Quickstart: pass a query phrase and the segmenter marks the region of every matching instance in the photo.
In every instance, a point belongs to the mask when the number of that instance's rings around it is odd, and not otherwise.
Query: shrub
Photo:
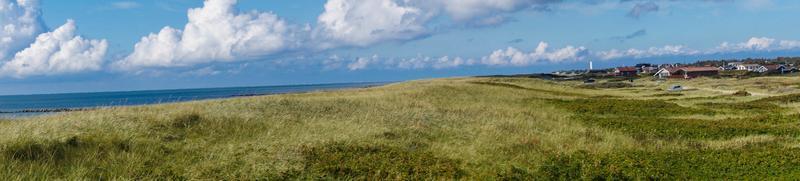
[[[629,83],[623,82],[603,82],[605,83],[591,84],[582,85],[578,86],[581,88],[592,89],[605,89],[624,88],[635,87],[634,85]]]
[[[714,109],[718,111],[723,111],[723,110],[735,112],[756,113],[764,114],[769,113],[778,113],[781,111],[781,107],[774,104],[769,103],[765,102],[753,102],[731,103],[716,103],[709,102],[705,103],[701,103],[696,105],[702,107],[709,109]]]
[[[668,116],[702,114],[713,114],[713,111],[689,107],[685,107],[672,103],[660,100],[639,100],[617,99],[607,99],[596,98],[592,99],[558,100],[551,101],[555,104],[573,111],[574,112],[580,114],[590,114],[610,116],[626,116],[645,117]]]
[[[748,92],[743,90],[741,90],[736,92],[732,95],[735,96],[743,97],[750,96],[751,96],[751,93]]]
[[[661,93],[659,94],[655,94],[648,97],[679,97],[685,95],[681,93]]]
[[[623,132],[638,138],[646,139],[650,138],[663,139],[727,139],[741,136],[765,134],[782,135],[788,135],[795,136],[800,134],[800,128],[792,125],[774,125],[782,119],[773,117],[757,118],[747,118],[723,120],[674,119],[670,118],[652,118],[630,117],[600,117],[582,116],[576,118],[588,124],[598,126]]]
[[[767,180],[774,179],[800,177],[800,167],[795,166],[800,164],[800,149],[792,149],[780,152],[775,152],[782,147],[776,144],[769,145],[759,145],[741,149],[721,150],[692,149],[676,151],[632,151],[603,155],[592,155],[585,152],[578,152],[570,154],[563,154],[550,157],[538,171],[541,175],[552,180],[684,180],[695,178],[701,178],[715,180],[744,179]]]
[[[421,150],[382,145],[354,145],[342,143],[335,143],[317,147],[307,147],[302,149],[302,154],[305,159],[305,165],[302,171],[291,172],[288,177],[309,177],[322,178],[327,177],[339,180],[382,180],[386,179],[417,180],[427,180],[456,179],[462,177],[464,174],[460,167],[461,161],[436,156],[430,152]]]
[[[786,104],[800,102],[800,94],[790,94],[788,95],[776,96],[760,99],[752,102],[772,103],[781,103]]]

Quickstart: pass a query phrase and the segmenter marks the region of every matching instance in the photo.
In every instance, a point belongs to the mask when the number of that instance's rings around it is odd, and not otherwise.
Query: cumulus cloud
[[[375,56],[368,58],[360,57],[356,59],[357,60],[347,65],[348,69],[352,71],[355,70],[359,70],[367,68],[367,66],[373,62],[375,62],[378,60],[378,56],[376,54]]]
[[[646,58],[651,57],[670,56],[674,56],[691,55],[700,54],[700,51],[694,50],[682,45],[668,45],[661,47],[653,47],[646,49],[630,49],[622,51],[615,49],[610,50],[606,51],[601,51],[596,53],[596,57],[605,60],[623,58]]]
[[[100,70],[103,65],[103,60],[108,46],[106,40],[89,40],[77,35],[74,21],[69,20],[63,25],[48,33],[41,17],[38,0],[0,0],[0,25],[2,29],[0,33],[0,77],[12,77],[21,78],[40,75],[52,75]]]
[[[315,34],[321,39],[328,41],[323,49],[341,44],[359,46],[364,46],[383,41],[412,39],[427,33],[425,25],[433,16],[432,12],[426,11],[420,8],[406,3],[398,2],[394,0],[329,0],[325,5],[325,10],[318,18],[318,24],[319,28]]]
[[[114,64],[116,68],[127,70],[150,67],[174,67],[221,61],[225,62],[256,58],[281,52],[297,46],[297,39],[298,28],[287,23],[274,14],[253,11],[240,14],[235,8],[236,0],[209,0],[204,2],[204,7],[191,9],[188,13],[188,22],[183,30],[176,29],[171,27],[165,27],[158,33],[153,33],[141,39],[134,47],[134,52]]]
[[[471,21],[486,22],[487,18],[496,20],[487,22],[503,22],[501,21],[497,21],[501,16],[496,16],[496,14],[519,11],[523,9],[548,10],[548,5],[560,2],[560,0],[441,0],[440,4],[446,13],[456,21]]]
[[[331,70],[343,68],[353,71],[368,69],[402,69],[407,70],[430,69],[444,69],[475,65],[478,63],[473,59],[467,59],[459,57],[452,57],[448,56],[434,57],[418,55],[414,57],[406,58],[389,58],[376,55],[365,57],[359,57],[352,59],[343,58],[337,55],[333,55],[322,61],[322,65],[325,70]]]
[[[800,49],[800,41],[794,40],[781,40],[780,43],[780,48],[783,49]]]
[[[800,49],[800,41],[796,40],[778,40],[773,38],[763,37],[753,37],[744,42],[734,43],[724,42],[714,49],[712,53],[728,53],[733,52],[756,51],[772,51],[789,50],[793,50]]]
[[[775,44],[776,40],[772,38],[760,37],[751,37],[748,41],[740,43],[734,43],[724,42],[715,49],[720,52],[732,52],[749,51],[753,50],[758,51],[769,50],[775,48],[773,45]]]
[[[435,18],[446,15],[456,23],[462,24],[483,26],[500,24],[510,20],[503,14],[526,9],[534,9],[554,3],[560,2],[560,0],[328,0],[325,5],[325,10],[318,18],[318,26],[314,34],[323,49],[341,46],[358,46],[362,47],[385,41],[402,41],[415,39],[429,35],[433,32],[431,23]]]
[[[487,65],[498,66],[525,66],[538,63],[547,62],[575,61],[584,59],[588,55],[588,50],[584,47],[567,46],[563,48],[553,50],[549,49],[549,44],[545,42],[540,42],[536,49],[531,52],[524,52],[512,47],[509,47],[504,50],[497,50],[493,52],[488,56],[482,58],[482,63]]]
[[[34,0],[0,0],[0,26],[2,29],[0,32],[0,60],[5,60],[13,56],[14,53],[27,47],[35,40],[36,36],[44,31],[45,27],[40,17],[41,13],[38,6],[38,1]]]
[[[454,68],[462,66],[468,66],[476,64],[476,61],[473,59],[466,59],[459,57],[452,57],[448,56],[434,57],[418,55],[418,56],[410,58],[406,58],[398,59],[393,61],[389,61],[388,66],[390,67],[402,69],[424,69],[428,68],[439,69],[443,69]]]
[[[20,78],[35,75],[52,75],[66,73],[76,73],[86,71],[95,71],[100,69],[103,64],[103,60],[108,46],[106,40],[89,40],[75,35],[76,26],[73,21],[68,19],[67,23],[51,32],[45,33],[38,36],[33,44],[27,48],[15,54],[11,60],[3,64],[0,68],[0,75],[9,76]]]
[[[737,43],[724,42],[715,48],[704,50],[700,50],[692,49],[682,45],[668,45],[661,47],[653,47],[646,49],[629,49],[624,51],[615,49],[604,51],[595,52],[594,57],[605,60],[627,58],[644,58],[653,57],[676,56],[701,55],[718,54],[745,52],[761,52],[770,51],[793,50],[800,49],[800,41],[792,40],[777,40],[773,38],[761,37],[752,37],[746,41]]]

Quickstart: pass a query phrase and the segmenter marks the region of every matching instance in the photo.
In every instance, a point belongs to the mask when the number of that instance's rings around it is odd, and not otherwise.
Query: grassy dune
[[[0,121],[0,178],[17,179],[210,179],[389,179],[573,179],[722,178],[737,179],[792,178],[800,176],[800,91],[796,90],[800,79],[788,77],[741,79],[703,79],[659,83],[647,80],[636,80],[633,87],[612,89],[579,88],[580,82],[552,82],[534,79],[508,78],[466,78],[414,81],[364,89],[241,98],[75,112],[16,121]],[[690,91],[671,93],[663,91],[672,83],[688,86]],[[753,96],[732,96],[738,89],[753,92]]]

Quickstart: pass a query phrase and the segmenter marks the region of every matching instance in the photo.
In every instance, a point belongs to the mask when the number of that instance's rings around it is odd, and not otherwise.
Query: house
[[[655,77],[659,79],[664,79],[668,78],[679,69],[677,68],[671,67],[669,68],[662,68],[654,74],[654,78]]]
[[[679,67],[679,65],[677,64],[662,64],[658,66],[658,68],[659,70],[665,68],[672,68]]]
[[[614,74],[617,76],[630,77],[637,76],[639,72],[637,68],[635,67],[619,67],[614,69]]]
[[[720,70],[716,67],[681,67],[673,73],[671,73],[670,77],[673,78],[680,78],[689,79],[706,76],[711,76],[718,75]]]
[[[757,68],[752,70],[751,72],[764,73],[768,72],[769,70],[769,69],[765,67],[767,66],[760,66]]]
[[[732,65],[728,64],[729,65],[723,65],[718,67],[719,70],[723,71],[736,70],[737,68],[737,66],[736,65]]]
[[[775,64],[773,65],[765,65],[760,67],[754,72],[765,73],[777,73],[781,74],[791,71],[784,66],[784,65]]]
[[[580,73],[576,71],[556,71],[558,72],[554,72],[551,74],[558,76],[568,77],[572,77],[580,75]]]
[[[745,63],[743,62],[731,62],[727,64],[727,66],[734,67],[739,67],[737,66],[742,65]]]
[[[762,66],[758,64],[740,64],[736,66],[737,71],[738,70],[745,70],[749,71],[754,72]]]
[[[649,73],[653,73],[657,71],[658,69],[655,65],[648,63],[640,63],[635,66],[639,71],[639,73],[645,73],[645,74]]]

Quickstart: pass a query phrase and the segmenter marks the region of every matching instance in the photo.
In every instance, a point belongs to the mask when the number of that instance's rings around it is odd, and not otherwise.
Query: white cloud
[[[526,8],[530,8],[537,4],[543,4],[552,3],[556,1],[538,0],[441,0],[441,5],[448,14],[456,21],[466,21],[488,17],[493,17],[493,15],[504,12],[511,12]]]
[[[482,63],[487,65],[500,66],[525,66],[538,63],[547,62],[577,61],[585,58],[589,51],[584,47],[567,46],[560,49],[550,50],[547,42],[540,42],[536,49],[531,53],[524,52],[512,47],[509,47],[504,50],[497,50],[493,52],[488,56],[482,58]]]
[[[716,48],[718,52],[731,52],[752,51],[759,51],[770,50],[774,48],[773,46],[776,41],[775,39],[763,37],[751,37],[748,41],[740,43],[732,43],[724,42]]]
[[[115,63],[115,67],[124,70],[134,70],[139,68],[156,67],[174,67],[213,62],[227,62],[262,57],[291,49],[297,46],[297,28],[288,24],[273,13],[252,12],[240,13],[235,9],[236,0],[207,0],[201,8],[190,9],[188,13],[189,21],[182,31],[171,27],[164,27],[158,34],[151,34],[143,38],[135,45],[133,53]]]
[[[41,13],[38,6],[38,1],[34,0],[0,0],[0,28],[3,28],[0,31],[0,60],[5,60],[11,57],[14,53],[27,47],[34,41],[37,35],[43,32],[45,28],[40,17]]]
[[[792,40],[784,40],[780,41],[780,49],[800,49],[800,41]]]
[[[0,75],[7,76],[11,76],[19,78],[36,75],[51,75],[67,73],[76,73],[86,71],[93,71],[100,70],[103,64],[103,60],[108,46],[106,40],[88,40],[75,35],[76,28],[73,20],[68,20],[67,23],[51,32],[45,33],[38,36],[33,44],[27,48],[15,54],[11,60],[3,64],[0,68]]]
[[[444,56],[437,59],[436,60],[432,66],[435,70],[436,69],[455,68],[464,65],[472,65],[476,62],[475,61],[471,59],[466,60],[460,57],[456,57],[451,59],[449,56]]]
[[[419,55],[415,57],[407,58],[386,58],[375,55],[367,57],[359,57],[349,61],[337,55],[333,55],[322,61],[323,70],[330,70],[344,68],[351,71],[362,70],[371,68],[378,69],[425,69],[429,68],[436,69],[445,69],[474,65],[478,62],[472,59],[466,59],[459,57],[452,58],[448,56],[437,57],[439,58]]]
[[[605,60],[623,58],[643,58],[665,56],[674,56],[691,55],[703,53],[702,52],[690,49],[685,46],[679,45],[668,45],[661,47],[653,47],[646,49],[630,49],[622,51],[615,49],[610,50],[606,51],[601,51],[594,54],[597,58]]]
[[[433,19],[446,14],[456,23],[482,26],[499,24],[508,21],[504,14],[551,3],[560,2],[556,0],[328,0],[325,5],[325,10],[318,18],[317,28],[313,36],[320,44],[319,48],[324,49],[343,46],[357,46],[362,47],[386,41],[401,41],[415,39],[433,33]]]
[[[325,5],[325,10],[318,18],[318,28],[315,34],[317,39],[321,39],[324,43],[321,48],[328,48],[338,46],[341,44],[359,46],[365,46],[383,41],[402,40],[412,39],[427,33],[425,26],[429,19],[433,17],[431,13],[420,8],[404,3],[399,3],[394,0],[329,0]]]
[[[764,52],[784,50],[796,50],[800,49],[800,41],[792,40],[778,40],[773,38],[763,37],[752,37],[746,41],[737,43],[724,42],[712,49],[704,50],[695,50],[682,45],[669,45],[662,47],[652,47],[648,49],[630,49],[623,51],[615,49],[604,51],[595,52],[594,57],[605,60],[628,58],[643,58],[654,57],[675,56],[698,55],[721,54],[743,52]]]
[[[352,71],[357,70],[365,69],[370,64],[377,61],[379,56],[375,55],[372,57],[368,58],[360,57],[355,60],[357,61],[351,62],[351,63],[347,65],[348,69]]]

